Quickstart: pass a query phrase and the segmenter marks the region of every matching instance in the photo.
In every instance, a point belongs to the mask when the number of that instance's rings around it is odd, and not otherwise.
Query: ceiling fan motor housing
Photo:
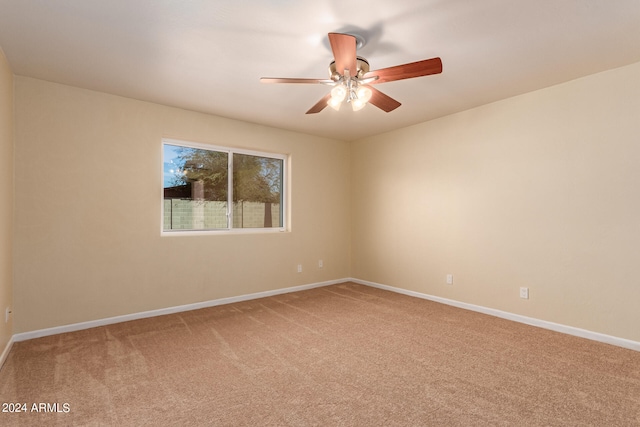
[[[362,78],[370,69],[369,62],[365,59],[361,57],[356,57],[356,65],[357,69],[356,73],[352,74],[355,78]],[[329,75],[332,80],[337,81],[343,76],[336,68],[335,60],[330,63],[329,68]]]

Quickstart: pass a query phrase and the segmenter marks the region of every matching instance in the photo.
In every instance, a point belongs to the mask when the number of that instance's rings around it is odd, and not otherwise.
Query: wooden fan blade
[[[308,114],[313,114],[318,113],[324,109],[328,104],[327,103],[331,97],[330,93],[326,95],[312,107],[305,113]]]
[[[368,87],[372,92],[372,96],[368,102],[372,104],[386,112],[390,112],[399,107],[401,103],[392,98],[378,90],[372,87]]]
[[[329,33],[328,35],[331,47],[335,59],[336,71],[343,76],[345,68],[349,70],[351,76],[355,76],[357,72],[356,54],[357,46],[356,38],[353,36],[348,34],[334,33]]]
[[[263,77],[260,79],[261,83],[292,83],[301,84],[335,84],[334,80],[326,79],[321,79],[299,78],[277,78]]]
[[[441,58],[437,57],[429,59],[377,70],[371,71],[365,74],[363,78],[378,76],[378,79],[371,82],[368,84],[376,84],[393,81],[441,73],[442,71],[442,63]]]

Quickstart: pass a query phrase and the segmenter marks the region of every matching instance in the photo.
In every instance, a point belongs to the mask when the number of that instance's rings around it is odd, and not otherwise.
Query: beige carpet
[[[27,403],[27,413],[0,413],[0,425],[85,425],[138,426],[142,425],[299,426],[456,426],[510,425],[521,426],[625,426],[640,425],[640,353],[352,283],[323,288],[114,325],[16,343],[0,373],[0,402]],[[30,412],[35,403],[61,412]]]

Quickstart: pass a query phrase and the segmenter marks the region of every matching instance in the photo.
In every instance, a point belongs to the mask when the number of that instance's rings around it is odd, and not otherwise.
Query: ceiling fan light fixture
[[[331,90],[330,97],[326,104],[338,111],[342,103],[347,102],[351,104],[353,111],[358,111],[365,107],[365,106],[372,97],[372,92],[369,87],[358,84],[357,79],[353,78],[346,81],[342,80]]]

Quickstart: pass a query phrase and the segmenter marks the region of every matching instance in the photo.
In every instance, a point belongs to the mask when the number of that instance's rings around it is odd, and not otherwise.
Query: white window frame
[[[162,236],[182,236],[230,234],[282,233],[289,230],[289,201],[290,197],[289,190],[289,155],[276,153],[221,146],[167,138],[163,138],[161,144],[161,164],[163,168],[161,176],[164,181],[164,165],[165,161],[164,146],[170,145],[228,153],[228,189],[227,212],[227,228],[212,229],[164,230],[164,185],[162,180],[161,191],[160,227]],[[283,160],[281,208],[282,226],[278,227],[233,228],[233,154],[240,154],[278,159]]]

